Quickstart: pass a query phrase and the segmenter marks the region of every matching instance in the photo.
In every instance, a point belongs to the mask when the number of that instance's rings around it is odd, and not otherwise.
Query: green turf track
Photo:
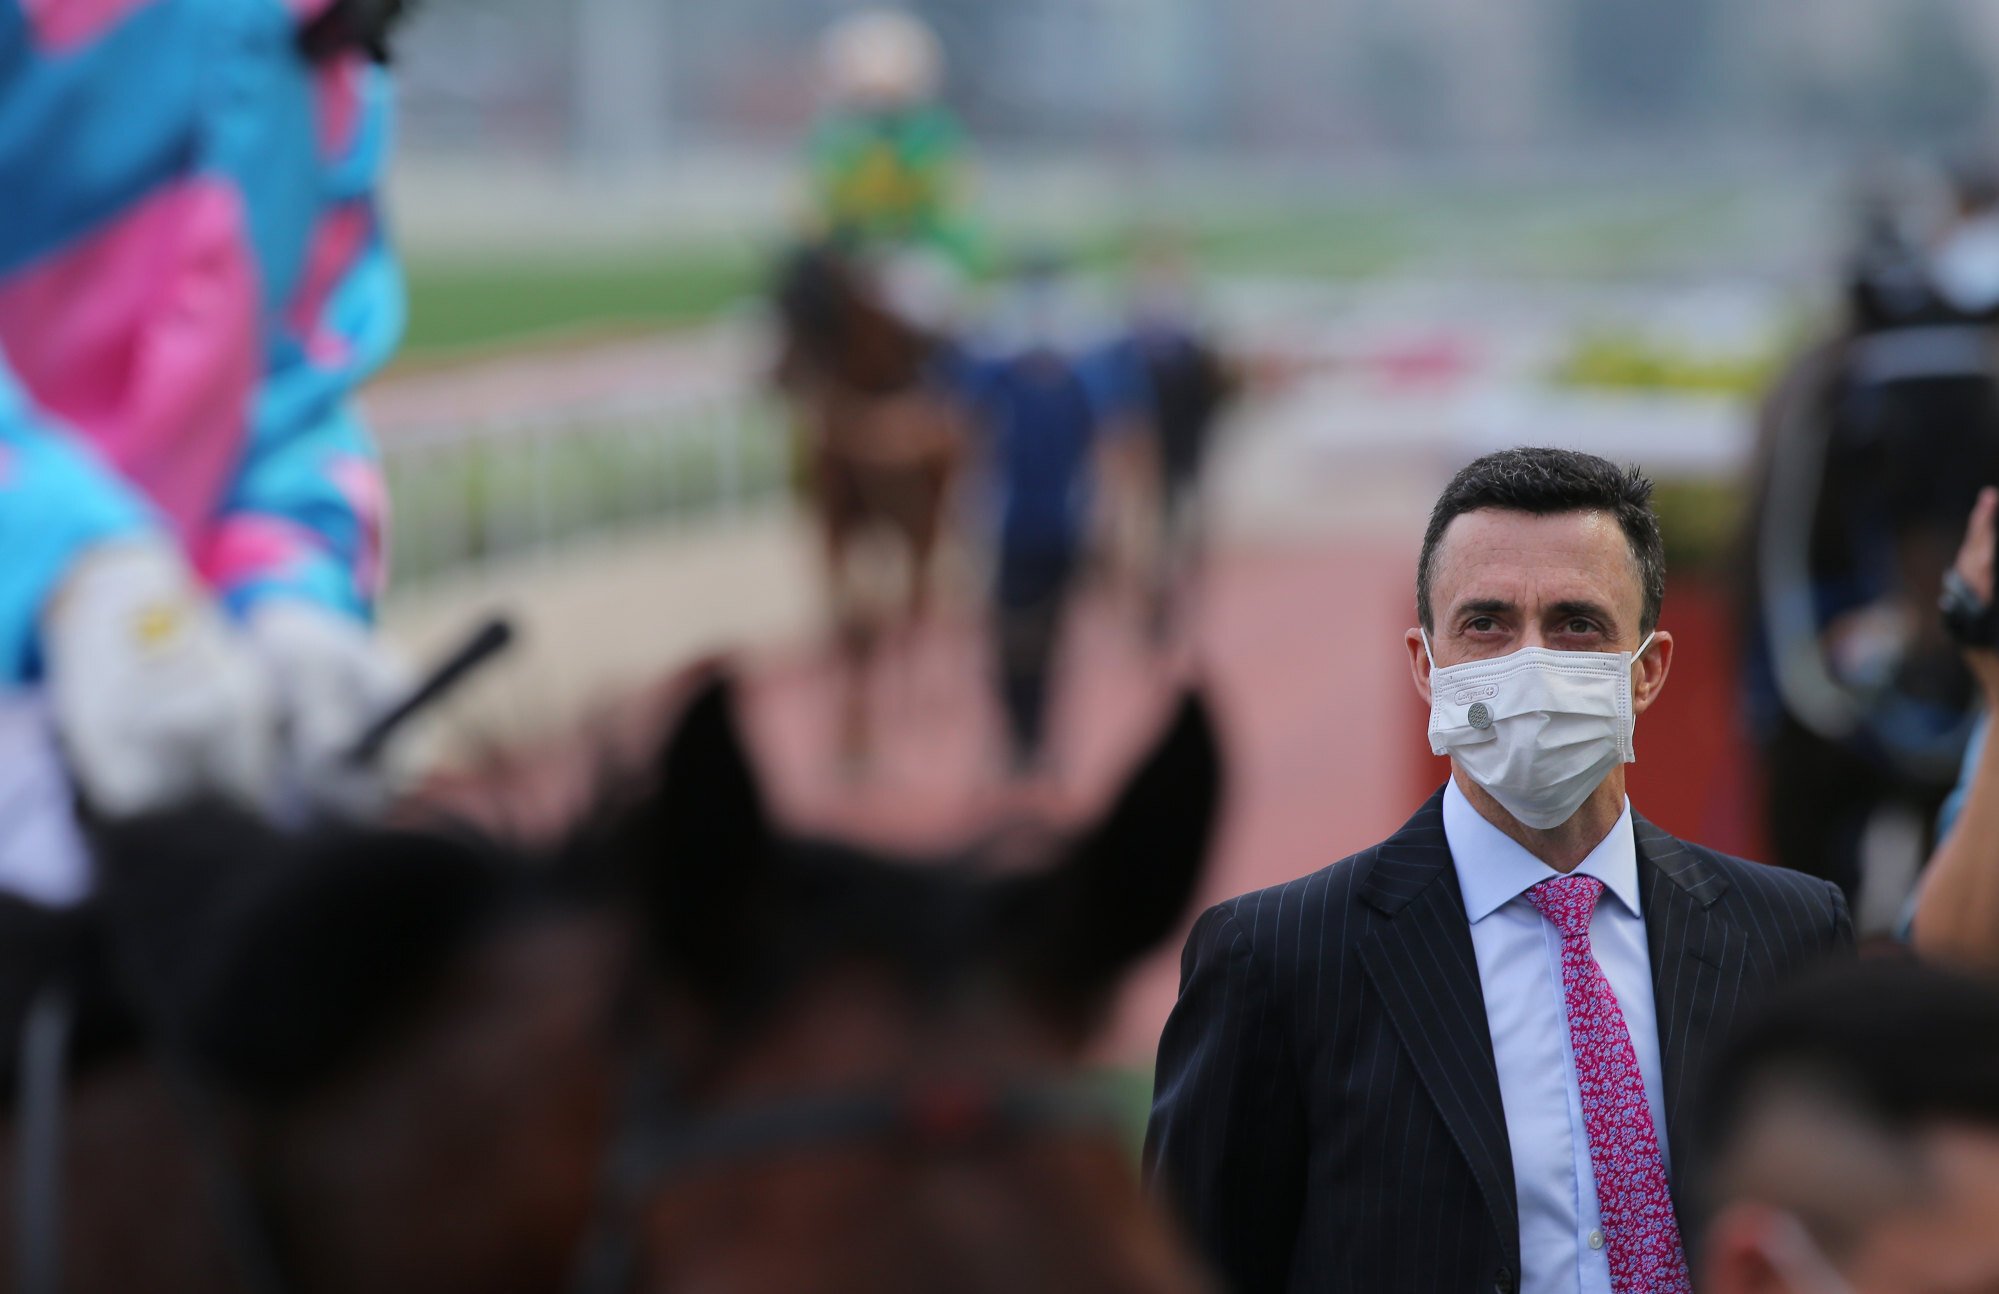
[[[707,247],[624,252],[614,256],[498,257],[478,261],[410,259],[408,271],[412,318],[402,353],[405,361],[439,357],[452,352],[574,331],[611,332],[655,328],[707,318],[756,291],[766,270],[758,250],[735,242]]]
[[[756,295],[767,281],[778,238],[726,240],[702,246],[672,245],[602,254],[574,250],[478,258],[413,255],[407,264],[412,316],[401,362],[419,364],[474,350],[579,334],[594,335],[656,328],[705,319]],[[1188,240],[1210,272],[1352,277],[1381,272],[1401,263],[1415,249],[1399,213],[1387,209],[1344,208],[1330,211],[1294,211],[1212,223],[1188,232]],[[1114,228],[1087,232],[1058,243],[1082,269],[1112,269],[1122,263],[1131,240],[1126,230]],[[1016,236],[1013,245],[1043,247],[1051,240]]]
[[[1179,230],[1208,272],[1341,279],[1369,277],[1412,267],[1534,277],[1612,276],[1637,272],[1684,256],[1689,249],[1725,241],[1738,201],[1712,192],[1677,193],[1663,200],[1607,201],[1597,194],[1461,192],[1427,196],[1302,203],[1214,217],[1164,222]],[[401,362],[421,365],[463,352],[558,338],[644,330],[704,319],[756,295],[766,280],[780,235],[769,231],[696,245],[662,239],[658,247],[599,252],[575,247],[472,258],[456,253],[410,257],[411,323]],[[1016,231],[996,239],[1002,264],[1012,248],[1058,246],[1084,268],[1103,270],[1121,266],[1132,243],[1132,228],[1113,223],[1060,236]]]

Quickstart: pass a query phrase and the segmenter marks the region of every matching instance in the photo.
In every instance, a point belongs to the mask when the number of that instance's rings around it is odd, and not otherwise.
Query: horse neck
[[[184,1108],[158,1065],[137,1056],[85,1076],[74,1086],[64,1128],[63,1287],[73,1294],[123,1294],[142,1289],[161,1294],[208,1294],[235,1289],[234,1272],[203,1187],[201,1149],[191,1137]],[[13,1221],[20,1208],[14,1173],[0,1175],[0,1212],[11,1224],[0,1228],[0,1270],[15,1270]],[[16,1162],[18,1131],[10,1126],[0,1133],[0,1160]]]
[[[616,924],[593,915],[544,917],[497,935],[469,954],[431,994],[399,1037],[351,1076],[258,1127],[259,1156],[297,1269],[317,1288],[503,1294],[560,1288],[581,1243],[594,1204],[601,1150],[612,1129],[619,1067],[610,1022],[626,949]]]
[[[936,1002],[915,1001],[899,978],[866,967],[850,966],[823,970],[714,1066],[697,1099],[702,1106],[721,1107],[778,1094],[884,1088],[940,1076],[1016,1077],[1053,1075],[1074,1071],[1076,1062],[1071,1042],[1000,997],[968,993]]]
[[[790,1294],[841,1294],[862,1289],[891,1294],[1011,1294],[1023,1290],[1128,1291],[1132,1294],[1193,1294],[1207,1288],[1196,1274],[1199,1265],[1138,1189],[1130,1151],[1109,1136],[1037,1142],[944,1156],[913,1155],[893,1146],[851,1147],[721,1171],[657,1198],[646,1219],[642,1290],[713,1289],[786,1291]]]
[[[919,382],[930,357],[931,345],[923,335],[888,312],[864,301],[857,300],[847,313],[845,325],[840,331],[833,367],[840,381],[870,394],[889,394],[905,390]]]

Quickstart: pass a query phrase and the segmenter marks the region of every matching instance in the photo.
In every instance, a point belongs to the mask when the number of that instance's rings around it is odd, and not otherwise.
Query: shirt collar
[[[1461,792],[1454,775],[1445,788],[1442,809],[1446,836],[1470,923],[1477,923],[1536,884],[1561,875],[1485,819]],[[1616,824],[1572,873],[1595,876],[1633,916],[1640,915],[1635,840],[1628,796]]]

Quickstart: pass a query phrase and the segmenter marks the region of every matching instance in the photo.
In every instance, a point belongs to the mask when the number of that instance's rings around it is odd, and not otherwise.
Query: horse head
[[[1125,969],[1175,927],[1199,880],[1219,796],[1220,757],[1202,704],[1186,701],[1105,817],[1032,872],[1004,866],[983,846],[943,859],[886,858],[854,844],[788,836],[771,818],[735,724],[729,684],[707,683],[632,785],[550,850],[457,826],[328,826],[290,834],[218,805],[122,826],[101,835],[104,888],[88,920],[143,1045],[97,1063],[73,1092],[64,1212],[68,1289],[535,1293],[666,1288],[1187,1290],[1187,1258],[1136,1188],[1133,1158],[1100,1088],[1079,1075],[1086,1039]]]
[[[1199,884],[1219,803],[1222,762],[1204,703],[1185,699],[1104,816],[1031,871],[1004,864],[988,846],[941,858],[893,857],[846,843],[789,837],[772,822],[732,714],[731,686],[716,680],[696,696],[659,757],[654,790],[624,822],[616,847],[640,898],[659,1058],[656,1085],[636,1095],[621,1138],[635,1188],[638,1288],[961,1290],[1041,1288],[1166,1291],[1192,1288],[1184,1255],[1138,1194],[1131,1152],[1099,1087],[1080,1076],[1085,1045],[1123,973],[1175,929]]]

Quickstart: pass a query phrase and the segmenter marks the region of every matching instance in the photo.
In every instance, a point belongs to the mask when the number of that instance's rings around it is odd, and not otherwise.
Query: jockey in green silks
[[[961,273],[974,272],[980,259],[977,241],[963,210],[965,139],[956,118],[937,101],[944,71],[943,51],[934,33],[919,20],[898,10],[870,10],[848,17],[828,31],[824,54],[833,107],[816,127],[810,143],[813,219],[818,232],[872,254],[921,253],[939,258]]]

